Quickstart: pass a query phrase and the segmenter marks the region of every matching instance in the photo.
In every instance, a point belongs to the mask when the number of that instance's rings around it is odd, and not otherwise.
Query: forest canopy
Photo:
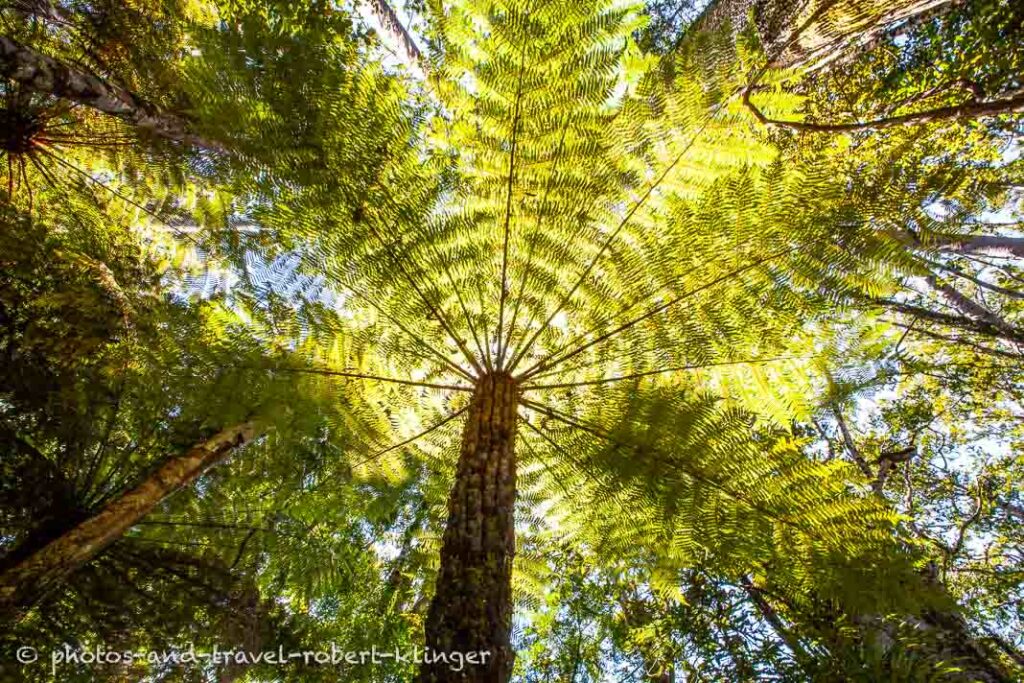
[[[0,670],[5,680],[46,681],[892,681],[1007,682],[1024,678],[1024,160],[1024,6],[1010,0],[365,0],[0,0]]]

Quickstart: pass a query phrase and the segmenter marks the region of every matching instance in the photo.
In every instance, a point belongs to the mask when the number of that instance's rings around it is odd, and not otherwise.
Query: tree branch
[[[896,301],[889,299],[878,299],[874,302],[894,310],[926,320],[1019,344],[1024,344],[1024,332],[1015,330],[1009,331],[983,321],[964,316],[952,315],[935,311],[919,306]]]
[[[984,102],[970,101],[959,105],[955,105],[864,122],[837,124],[824,124],[768,118],[750,99],[753,88],[749,86],[743,90],[742,101],[760,123],[768,126],[779,127],[802,132],[850,132],[868,129],[883,129],[900,126],[926,124],[949,119],[978,118],[1024,112],[1024,89],[1011,92],[1008,97]]]
[[[939,283],[937,278],[932,274],[925,278],[926,283],[963,314],[998,329],[1011,337],[1019,334],[1018,330],[1000,316],[986,307],[963,294],[950,285]]]

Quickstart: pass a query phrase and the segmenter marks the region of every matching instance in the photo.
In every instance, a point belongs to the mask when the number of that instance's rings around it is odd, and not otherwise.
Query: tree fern
[[[73,462],[71,477],[94,470],[129,480],[173,446],[181,448],[229,418],[256,412],[275,429],[116,544],[186,544],[192,523],[229,536],[248,525],[242,540],[223,541],[217,566],[247,567],[296,613],[333,612],[332,591],[344,595],[378,570],[366,551],[376,531],[403,528],[400,557],[433,552],[441,558],[417,608],[404,593],[401,564],[380,592],[349,606],[363,615],[380,603],[406,608],[434,651],[488,651],[489,662],[467,674],[471,680],[508,680],[513,668],[513,607],[540,603],[545,549],[554,541],[659,566],[648,583],[676,599],[675,576],[698,565],[755,590],[772,584],[856,616],[913,612],[937,600],[915,571],[917,553],[853,467],[814,461],[805,443],[779,425],[808,415],[814,379],[794,376],[824,350],[808,321],[850,301],[891,302],[895,276],[923,266],[892,236],[923,217],[922,201],[933,188],[955,186],[937,172],[916,186],[909,171],[892,185],[856,127],[841,145],[762,126],[769,114],[819,103],[764,66],[779,58],[754,14],[761,40],[711,11],[665,55],[644,54],[642,8],[630,4],[462,0],[426,6],[422,82],[392,74],[372,60],[361,30],[344,10],[293,3],[204,5],[198,15],[177,15],[169,70],[140,75],[133,60],[103,70],[103,83],[142,93],[187,122],[188,130],[218,142],[216,153],[145,140],[122,157],[89,155],[78,188],[104,185],[83,213],[101,223],[112,205],[129,212],[148,248],[177,249],[157,236],[157,224],[196,242],[193,253],[216,287],[172,268],[158,278],[177,292],[157,305],[117,290],[85,250],[66,264],[123,320],[107,325],[125,338],[95,343],[134,372],[110,372],[130,385],[130,416],[102,414],[116,434],[121,420],[160,416],[158,442],[94,466]],[[836,33],[872,33],[884,23],[878,4],[816,3],[801,9],[800,35],[824,44]],[[73,35],[22,30],[35,46],[66,60],[73,51]],[[106,388],[76,367],[67,380],[70,394]],[[382,502],[356,505],[366,525],[331,506],[352,505],[362,492]],[[453,680],[447,666],[426,664],[420,680]],[[132,127],[75,113],[69,125]],[[32,423],[58,453],[70,440]],[[410,521],[393,510],[410,498],[423,501]],[[60,92],[34,92],[32,100],[58,109]],[[48,218],[48,209],[16,202],[23,212]],[[228,523],[216,511],[243,502]],[[858,163],[871,169],[854,192]],[[115,490],[88,486],[83,500]],[[32,110],[13,94],[11,111]],[[67,190],[50,180],[46,198]],[[914,144],[893,131],[886,142]],[[309,62],[324,68],[307,78]]]

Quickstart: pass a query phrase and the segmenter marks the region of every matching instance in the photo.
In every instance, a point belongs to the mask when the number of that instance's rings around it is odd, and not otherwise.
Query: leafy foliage
[[[916,127],[829,127],[1017,93],[1019,11],[1005,2],[978,3],[921,18],[873,40],[817,71],[769,69],[781,57],[762,13],[744,27],[687,5],[463,0],[410,3],[421,31],[423,77],[392,67],[354,7],[281,1],[154,4],[17,2],[1,11],[5,33],[38,51],[90,71],[161,114],[178,116],[207,147],[161,138],[51,94],[3,82],[6,181],[0,261],[3,567],[14,565],[216,430],[256,416],[266,432],[160,506],[13,626],[2,645],[104,642],[144,650],[229,643],[246,649],[397,648],[421,642],[469,392],[484,374],[515,375],[520,395],[515,583],[520,680],[602,680],[605,675],[807,680],[952,680],[978,663],[951,642],[995,618],[999,666],[1021,661],[1005,636],[1018,617],[1017,572],[1020,302],[1017,242],[1020,116],[941,118]],[[858,40],[859,20],[878,3],[811,3],[804,36]],[[396,661],[383,668],[345,669],[344,680],[409,680],[413,666]],[[338,680],[338,671],[295,666],[246,672],[292,680]],[[196,680],[213,672],[191,669],[131,672]],[[763,114],[823,128],[765,127]],[[986,459],[985,438],[1007,444],[1008,452]],[[874,405],[865,398],[878,386],[895,393]],[[873,411],[866,425],[846,423],[856,412]],[[953,600],[971,604],[963,623]]]

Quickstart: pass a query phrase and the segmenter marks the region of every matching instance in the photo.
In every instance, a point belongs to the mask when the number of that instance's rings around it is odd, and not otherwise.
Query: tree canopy
[[[0,8],[0,444],[0,598],[2,667],[17,680],[561,681],[864,680],[1011,681],[1024,674],[1021,598],[1021,364],[1024,359],[1022,175],[1024,10],[1007,0],[657,1],[433,0],[405,2],[7,0]],[[356,665],[298,657],[278,666],[256,654],[331,650],[441,653],[433,662],[396,656]],[[137,653],[134,662],[51,661],[51,653],[96,649]],[[239,655],[221,662],[180,655],[217,648]],[[177,653],[173,665],[143,654]]]

